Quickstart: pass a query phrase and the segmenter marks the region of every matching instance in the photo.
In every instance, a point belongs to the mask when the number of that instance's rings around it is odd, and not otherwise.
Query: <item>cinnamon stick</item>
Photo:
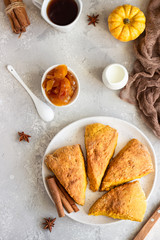
[[[30,22],[28,16],[24,7],[18,7],[20,8],[15,8],[14,11],[15,15],[16,15],[18,20],[19,20],[20,25],[24,28],[26,28],[29,24],[30,26]],[[16,2],[23,2],[23,0],[10,0],[11,3]]]
[[[58,186],[56,187],[58,188],[62,203],[67,212],[70,213],[74,211],[72,207],[68,201],[65,197],[61,190],[60,190]]]
[[[54,200],[56,207],[59,217],[64,217],[65,215],[64,210],[62,204],[61,198],[59,192],[59,191],[54,178],[47,178],[47,182],[49,190],[51,194],[53,200]]]
[[[55,180],[57,184],[57,185],[61,191],[63,193],[65,197],[68,201],[75,212],[78,212],[79,210],[79,209],[75,203],[74,201],[69,195],[63,187],[55,176],[54,175]]]
[[[21,26],[20,25],[13,11],[11,11],[10,14],[7,14],[9,18],[13,32],[18,33],[16,34],[20,33]],[[4,0],[4,1],[6,7],[10,4],[10,0]]]
[[[5,5],[6,7],[11,6],[12,6],[11,10],[8,12],[6,12],[9,18],[13,32],[19,34],[26,31],[26,27],[31,24],[30,23],[30,22],[27,14],[25,8],[22,3],[23,3],[23,0],[4,0]],[[17,4],[20,6],[13,7],[12,4]]]

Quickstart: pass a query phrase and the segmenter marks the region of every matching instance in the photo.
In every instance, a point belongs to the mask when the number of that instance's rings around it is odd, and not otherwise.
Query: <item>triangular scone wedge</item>
[[[106,173],[102,182],[101,189],[102,191],[105,190],[107,191],[116,186],[135,179],[140,178],[148,174],[153,171],[153,166],[150,154],[146,146],[145,146],[136,139],[131,139],[127,144],[112,160],[110,163]]]
[[[99,123],[95,123],[90,125],[86,126],[85,133],[85,143],[87,154],[87,173],[90,183],[90,189],[93,191],[97,191],[99,188],[106,169],[112,156],[113,156],[115,148],[117,144],[118,137],[118,133],[116,129],[110,127]]]
[[[69,194],[75,201],[77,203],[81,205],[84,205],[85,201],[85,195],[87,183],[87,182],[84,159],[81,149],[80,145],[76,145],[63,147],[57,150],[52,154],[46,156],[45,161],[45,163],[49,169],[53,172],[59,181]]]
[[[141,222],[143,219],[146,209],[146,200],[145,195],[138,181],[127,183],[126,184],[116,187],[105,194],[95,202],[92,206],[89,211],[89,215],[93,215],[95,216],[102,215],[114,218],[128,220],[137,221]]]

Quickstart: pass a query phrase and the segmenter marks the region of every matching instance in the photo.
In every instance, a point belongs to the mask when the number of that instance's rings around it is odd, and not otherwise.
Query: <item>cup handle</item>
[[[43,2],[43,0],[32,0],[33,4],[38,8],[41,9]]]

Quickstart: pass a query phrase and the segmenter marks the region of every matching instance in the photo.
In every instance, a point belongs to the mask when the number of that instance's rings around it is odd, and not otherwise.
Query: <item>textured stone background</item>
[[[106,89],[101,80],[101,74],[103,69],[107,64],[115,62],[124,64],[131,71],[134,58],[133,47],[132,43],[122,43],[114,39],[108,31],[106,22],[108,14],[117,6],[124,3],[128,3],[138,6],[145,11],[147,6],[148,0],[89,0],[83,1],[83,12],[79,21],[75,28],[70,32],[66,34],[57,32],[44,21],[40,16],[40,11],[33,6],[31,0],[26,0],[27,10],[32,24],[22,36],[19,40],[11,31],[8,19],[5,15],[3,1],[0,2],[0,121],[0,132],[1,136],[0,141],[0,240],[43,240],[47,239],[84,240],[131,240],[139,230],[158,204],[160,197],[160,176],[158,176],[156,187],[149,201],[145,219],[143,223],[124,221],[115,225],[95,227],[78,223],[73,221],[67,217],[61,219],[57,219],[55,228],[51,234],[41,228],[42,218],[51,216],[52,217],[56,216],[56,211],[45,191],[42,180],[41,171],[41,163],[44,152],[50,141],[57,132],[68,124],[74,121],[85,117],[102,115],[115,117],[131,122],[143,131],[152,143],[156,152],[158,164],[158,168],[160,171],[160,158],[159,156],[160,142],[144,124],[134,106],[120,100],[117,92]],[[81,86],[81,93],[77,102],[72,106],[65,109],[55,109],[56,116],[54,121],[47,124],[41,121],[29,96],[16,80],[10,75],[6,69],[6,64],[12,64],[26,83],[37,96],[44,100],[40,90],[40,83],[43,72],[50,66],[57,63],[63,63],[73,68],[80,78]],[[87,26],[86,15],[96,13],[100,14],[100,22],[97,27]],[[18,143],[17,131],[24,131],[32,136],[29,144],[24,142]],[[160,239],[160,233],[159,222],[146,238],[146,240]]]

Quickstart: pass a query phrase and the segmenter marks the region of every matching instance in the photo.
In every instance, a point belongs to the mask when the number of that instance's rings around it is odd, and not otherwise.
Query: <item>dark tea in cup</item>
[[[49,18],[53,23],[58,25],[63,26],[67,25],[73,22],[76,18],[78,14],[78,7],[76,2],[74,1],[76,0],[51,0],[48,5],[47,10],[47,14]]]

